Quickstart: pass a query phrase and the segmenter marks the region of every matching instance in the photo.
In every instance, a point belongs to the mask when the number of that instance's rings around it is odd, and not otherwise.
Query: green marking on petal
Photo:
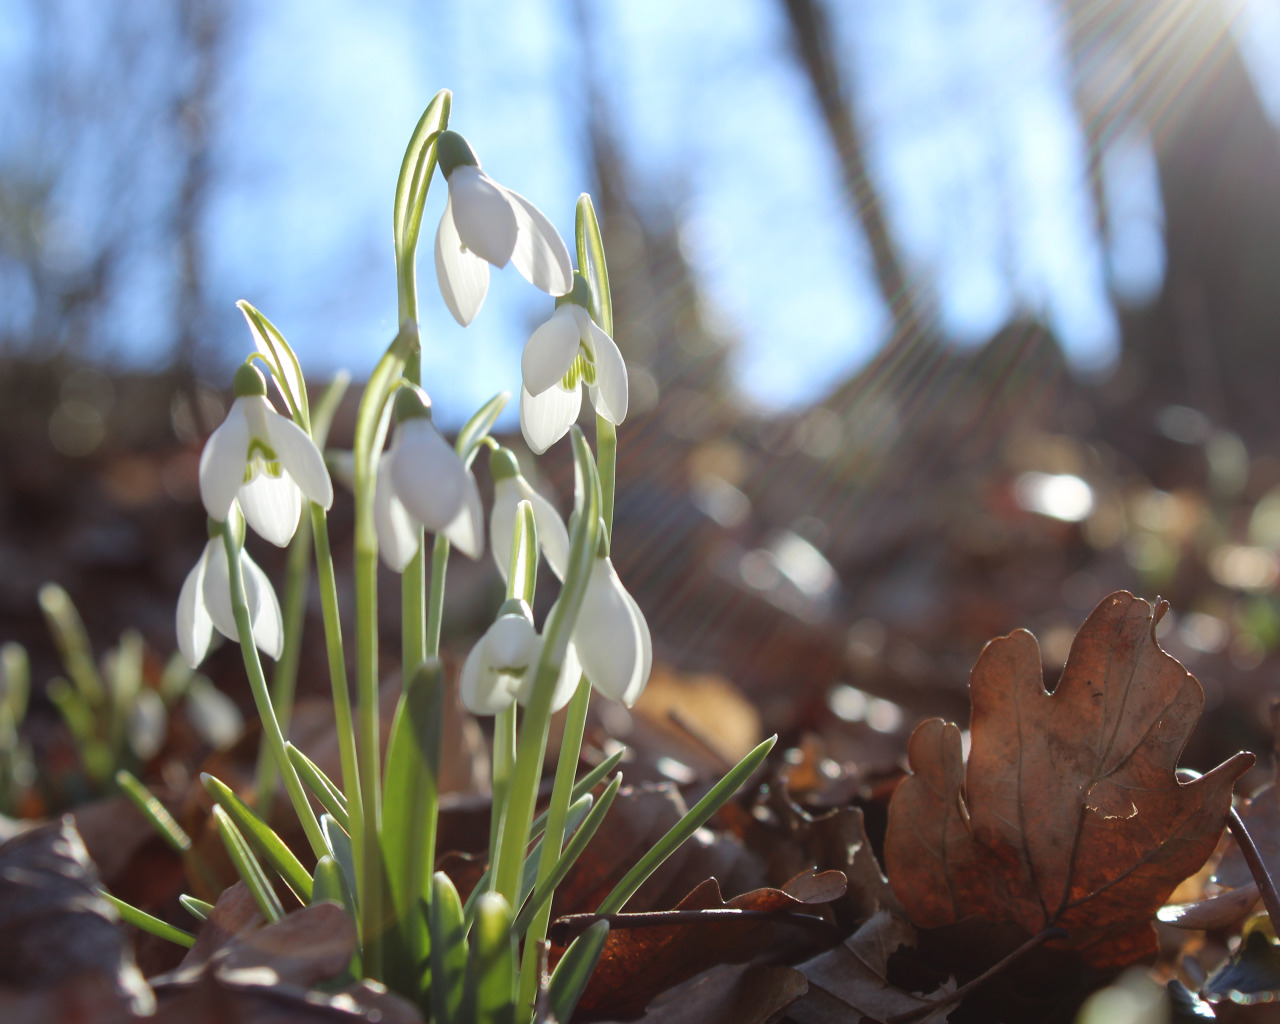
[[[574,391],[582,381],[590,386],[595,384],[597,376],[595,363],[590,354],[584,346],[580,344],[578,352],[561,381],[561,386],[568,391]]]
[[[280,478],[283,472],[276,452],[268,444],[257,438],[252,438],[247,454],[243,482],[247,485],[257,473],[264,473],[269,476],[276,479]]]

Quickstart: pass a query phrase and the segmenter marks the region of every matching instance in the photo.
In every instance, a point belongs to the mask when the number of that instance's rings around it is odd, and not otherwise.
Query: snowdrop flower
[[[444,301],[457,322],[465,327],[477,314],[487,294],[490,264],[502,268],[510,261],[531,284],[554,296],[566,294],[572,286],[572,269],[567,247],[552,223],[528,200],[491,180],[480,168],[479,162],[464,137],[448,130],[440,135],[437,144],[438,161],[448,184],[449,197],[436,235],[435,258],[438,280]]]
[[[202,662],[209,650],[214,628],[231,640],[239,640],[233,612],[227,559],[222,534],[225,525],[210,519],[210,537],[200,559],[185,579],[177,604],[176,629],[180,652],[188,665],[194,669]],[[240,553],[241,571],[254,640],[257,647],[273,659],[279,659],[283,649],[284,631],[281,610],[273,587],[265,574],[241,546]]]
[[[586,382],[596,413],[615,425],[623,422],[628,408],[628,376],[625,362],[614,340],[592,321],[587,310],[587,284],[580,274],[576,276],[573,293],[557,301],[555,313],[532,334],[522,355],[523,384],[520,405],[520,419],[523,435],[533,452],[540,454],[565,435],[578,416],[581,403],[581,384]]]
[[[237,369],[233,382],[236,398],[223,424],[209,437],[202,454],[199,470],[200,492],[208,515],[218,522],[225,522],[234,501],[238,503],[246,521],[259,535],[281,548],[289,543],[300,519],[302,494],[327,510],[333,499],[332,484],[321,453],[306,432],[274,410],[266,395],[266,383],[260,371],[248,362]]]
[[[569,559],[569,539],[566,527],[552,504],[535,490],[521,474],[515,455],[508,449],[500,447],[490,452],[489,464],[494,487],[494,500],[490,518],[490,540],[494,559],[504,582],[508,577],[517,506],[522,499],[531,502],[539,547],[555,575],[563,581]]]
[[[390,447],[380,458],[377,472],[374,515],[380,550],[388,567],[402,573],[418,549],[418,529],[444,534],[458,549],[474,560],[483,553],[483,510],[475,477],[432,422],[429,398],[417,388],[405,386],[397,392],[393,414],[398,425]]]
[[[528,603],[514,598],[504,604],[497,618],[473,648],[464,664],[460,682],[460,695],[465,707],[476,715],[494,715],[517,702],[525,705],[531,695],[543,640],[536,631]],[[553,693],[551,711],[558,711],[568,703],[583,672],[573,647],[570,643]]]
[[[601,694],[629,706],[633,706],[647,683],[652,665],[652,641],[647,623],[638,605],[622,585],[608,555],[597,558],[591,571],[579,616],[573,630],[571,647],[575,648],[582,670]]]

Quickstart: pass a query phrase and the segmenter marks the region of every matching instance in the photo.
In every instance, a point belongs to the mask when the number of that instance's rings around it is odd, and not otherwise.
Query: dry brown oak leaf
[[[1125,591],[1105,597],[1078,632],[1055,692],[1045,692],[1038,643],[1023,629],[987,643],[971,674],[971,751],[966,772],[958,727],[938,719],[921,723],[908,742],[911,771],[890,802],[885,868],[894,891],[916,926],[937,927],[971,916],[1019,924],[1032,935],[1055,925],[1069,932],[1064,943],[1100,969],[1124,966],[1157,953],[1152,917],[1180,881],[1202,867],[1222,834],[1235,780],[1254,763],[1252,754],[1240,753],[1192,783],[1180,784],[1174,774],[1182,749],[1204,706],[1199,682],[1157,645],[1153,632],[1168,604],[1153,607]]]

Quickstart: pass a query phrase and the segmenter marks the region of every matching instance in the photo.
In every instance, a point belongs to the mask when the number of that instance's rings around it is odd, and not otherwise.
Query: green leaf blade
[[[116,773],[115,779],[118,786],[139,811],[152,825],[170,847],[179,853],[188,855],[192,850],[192,842],[189,836],[176,820],[144,784],[128,771],[122,769]]]
[[[598,921],[585,930],[569,947],[552,973],[549,986],[548,1001],[553,1018],[557,1021],[569,1021],[600,958],[609,930],[608,921]]]
[[[286,752],[302,783],[317,799],[325,809],[345,831],[350,832],[347,802],[343,793],[314,762],[290,742],[286,742]]]
[[[310,874],[294,854],[273,830],[227,786],[211,775],[202,772],[201,782],[211,798],[233,821],[240,832],[259,853],[267,860],[303,904],[310,899],[312,882]]]
[[[577,203],[575,234],[579,271],[587,281],[590,293],[590,313],[593,320],[612,338],[614,330],[611,292],[603,242],[593,203],[589,195],[583,192]]]
[[[689,838],[740,788],[759,766],[777,741],[775,734],[761,743],[749,753],[732,769],[659,840],[623,878],[601,904],[597,912],[601,914],[619,913],[625,904],[645,880],[681,845]]]
[[[215,805],[212,814],[221,839],[238,874],[266,919],[271,924],[284,918],[283,907],[271,886],[261,865],[229,815],[220,805]]]
[[[188,948],[194,945],[195,938],[192,934],[167,923],[115,897],[103,890],[99,890],[99,894],[119,913],[122,920],[146,932]]]

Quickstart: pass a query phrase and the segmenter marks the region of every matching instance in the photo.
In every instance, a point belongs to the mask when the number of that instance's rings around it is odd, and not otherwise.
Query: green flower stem
[[[370,376],[358,411],[355,436],[355,500],[356,702],[357,767],[363,812],[351,835],[357,878],[365,975],[379,981],[382,973],[381,938],[384,927],[381,840],[380,736],[378,698],[377,576],[378,546],[373,507],[376,484],[376,462],[386,437],[390,414],[389,399],[404,368],[407,357],[418,348],[416,324],[406,321]]]
[[[349,821],[349,830],[353,838],[362,833],[363,807],[360,797],[357,750],[341,629],[335,572],[327,527],[327,517],[323,507],[311,502],[311,521],[321,598],[324,628],[342,776],[341,780]]]
[[[400,255],[397,270],[398,306],[400,322],[411,321],[417,323],[416,250]],[[409,361],[418,364],[418,378],[414,383],[420,383],[420,357],[416,356]]]
[[[599,540],[600,490],[593,457],[581,431],[574,427],[572,434],[576,474],[582,483],[582,509],[573,531],[569,566],[560,598],[546,624],[544,641],[537,665],[533,690],[520,733],[515,766],[504,815],[494,878],[496,891],[514,906],[545,752],[552,697],[572,631],[580,609]]]
[[[537,881],[540,885],[553,871],[561,855],[567,817],[579,759],[592,687],[588,679],[583,675],[569,704],[551,799],[547,813],[547,822],[538,868]],[[551,902],[549,899],[538,911],[526,934],[517,1005],[531,1012],[537,992],[538,958],[551,915]]]
[[[546,745],[553,687],[561,667],[562,657],[552,659],[546,655],[552,644],[548,642],[539,663],[533,697],[527,709],[518,744],[516,760],[502,818],[494,878],[496,891],[512,904],[517,897],[522,867]]]
[[[432,567],[429,596],[427,606],[426,633],[426,655],[438,657],[441,635],[447,564],[450,551],[450,541],[442,534],[437,534],[434,541],[432,559]]]
[[[494,728],[492,744],[491,784],[492,796],[489,850],[490,864],[496,863],[503,812],[505,808],[515,761],[517,737],[517,708],[513,705],[497,713],[494,719]]]
[[[416,252],[423,207],[434,173],[437,157],[435,140],[448,123],[451,106],[451,93],[443,89],[432,100],[415,129],[403,158],[393,208],[393,235],[395,246],[399,323],[418,324]],[[427,592],[425,577],[425,551],[420,538],[417,551],[402,577],[402,678],[406,683],[426,656],[438,654],[438,642],[428,647],[426,636]],[[413,384],[421,385],[421,350],[415,346],[406,356],[402,374]],[[432,611],[440,600],[435,594],[435,567],[433,563]],[[443,574],[441,569],[441,592],[443,588]]]
[[[356,726],[360,797],[364,811],[360,839],[352,835],[358,880],[365,970],[368,977],[381,980],[381,959],[378,939],[382,930],[381,836],[380,731],[378,698],[377,569],[376,538],[372,546],[364,545],[357,526],[355,562],[355,580],[357,615],[357,703]],[[357,495],[358,516],[361,501]]]
[[[243,658],[257,709],[262,723],[264,736],[283,779],[288,793],[316,858],[328,852],[319,823],[285,749],[285,740],[273,707],[252,630],[252,625],[246,600],[240,560],[240,547],[229,525],[223,528],[224,549],[227,555],[232,608]]]
[[[302,518],[290,543],[286,567],[285,599],[283,608],[284,646],[280,659],[276,662],[271,681],[271,699],[286,738],[289,734],[301,652],[309,577],[309,555],[312,544],[310,519]],[[272,754],[264,744],[259,750],[254,787],[256,809],[264,819],[269,819],[277,775]]]
[[[425,200],[436,168],[438,134],[447,127],[451,108],[451,92],[442,89],[432,100],[415,129],[402,161],[393,212],[393,231],[397,267],[398,305],[400,323],[417,320],[416,249]],[[415,365],[412,379],[419,383],[419,373]]]
[[[626,751],[620,749],[585,774],[575,785],[572,792],[570,808],[572,816],[574,806],[610,773],[621,760]],[[491,889],[492,870],[486,869],[468,899],[466,907],[468,922],[473,918],[473,904],[480,894]],[[533,820],[530,830],[530,840],[536,843],[540,843],[546,822],[546,811]]]
[[[417,549],[404,571],[401,580],[401,640],[402,662],[401,671],[402,685],[408,686],[408,681],[426,657],[426,617],[427,613],[424,548],[421,529],[419,530]]]
[[[517,711],[514,704],[495,715],[493,740],[491,819],[489,853],[491,866],[496,862],[500,832],[516,756],[517,736]],[[508,561],[508,576],[505,596],[507,600],[522,600],[531,608],[535,599],[538,562],[537,532],[531,505],[527,500],[517,504],[516,519],[512,537],[512,548]]]

